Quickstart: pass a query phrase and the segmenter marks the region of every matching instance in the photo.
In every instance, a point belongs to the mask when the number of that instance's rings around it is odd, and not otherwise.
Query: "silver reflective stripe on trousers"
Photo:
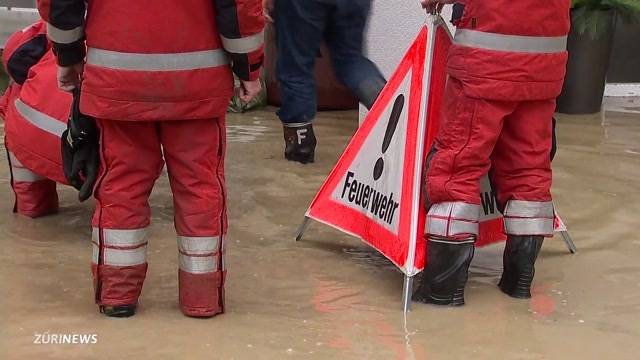
[[[179,258],[179,266],[181,270],[188,273],[197,274],[203,274],[218,271],[218,255],[202,256],[188,256],[180,253]]]
[[[505,229],[506,233],[512,235],[549,235],[553,234],[554,228],[554,208],[552,202],[543,202],[516,200],[511,200],[507,202],[504,213]]]
[[[505,232],[510,235],[552,235],[554,231],[554,219],[538,218],[540,219],[512,218],[505,218]]]
[[[178,246],[180,251],[189,254],[193,254],[197,255],[208,254],[217,252],[218,248],[219,241],[220,237],[194,237],[178,236]]]
[[[31,107],[18,98],[15,101],[15,106],[19,114],[26,120],[34,126],[59,138],[66,129],[66,124],[54,118]]]
[[[447,237],[464,234],[469,234],[478,235],[479,229],[479,224],[480,206],[461,202],[445,202],[432,205],[427,215],[427,232],[432,235],[437,235]]]
[[[123,230],[115,229],[102,229],[102,240],[104,261],[103,265],[120,266],[131,266],[140,265],[146,263],[146,255],[147,247],[146,240],[147,228],[140,229]],[[98,264],[100,236],[100,228],[94,228],[92,236],[93,238],[93,262]]]
[[[533,201],[511,200],[507,202],[504,213],[505,216],[513,217],[530,218],[542,217],[545,218],[554,218],[554,211],[553,202],[539,202]]]
[[[23,166],[21,162],[17,159],[13,153],[9,152],[9,156],[11,165],[11,170],[12,178],[14,182],[20,182],[31,183],[39,181],[46,179],[38,175]]]
[[[84,30],[82,26],[69,30],[63,30],[55,27],[47,22],[47,35],[53,42],[65,44],[69,44],[74,42],[83,38],[84,34]]]
[[[524,36],[490,33],[466,29],[460,29],[455,32],[454,43],[458,45],[476,48],[491,50],[512,52],[535,53],[560,53],[566,51],[567,36],[549,37],[544,37]]]
[[[118,229],[102,229],[103,233],[103,241],[105,246],[126,247],[133,247],[141,245],[145,243],[147,234],[147,228],[142,228],[138,229],[126,229],[122,230]],[[98,234],[98,228],[93,228],[96,235]]]
[[[179,266],[182,271],[194,274],[203,274],[218,271],[218,256],[222,256],[219,251],[221,237],[196,237],[178,236],[179,258]]]
[[[242,54],[251,52],[259,49],[264,43],[264,31],[261,31],[260,33],[249,36],[234,39],[228,38],[221,36],[222,43],[226,51],[233,53]]]
[[[118,52],[94,48],[88,48],[87,55],[87,64],[117,70],[144,71],[177,71],[203,69],[218,67],[229,64],[225,51],[221,49],[179,53],[147,54]]]

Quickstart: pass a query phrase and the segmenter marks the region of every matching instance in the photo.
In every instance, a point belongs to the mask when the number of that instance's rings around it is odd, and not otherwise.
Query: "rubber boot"
[[[525,299],[531,298],[531,286],[535,271],[534,265],[543,242],[544,236],[523,236],[509,235],[506,244],[503,259],[504,268],[502,277],[499,283],[500,289],[506,294],[514,298]]]
[[[299,126],[284,125],[285,150],[284,154],[286,159],[290,161],[296,161],[302,163],[302,164],[313,163],[315,159],[315,148],[317,143],[312,124],[308,124]]]
[[[136,305],[124,305],[120,306],[101,306],[100,311],[106,316],[110,317],[123,318],[130,317],[134,315],[136,310]]]
[[[464,290],[468,277],[468,271],[474,252],[475,236],[460,240],[441,237],[430,236],[427,242],[427,264],[419,287],[412,297],[413,301],[445,306],[464,306]]]

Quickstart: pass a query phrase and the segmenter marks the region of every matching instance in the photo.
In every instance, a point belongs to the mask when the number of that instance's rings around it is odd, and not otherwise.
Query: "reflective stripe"
[[[99,260],[99,247],[96,242],[92,242],[92,261],[94,264],[98,264]]]
[[[554,231],[554,218],[504,218],[505,226],[505,233],[512,235],[551,235]]]
[[[308,125],[313,124],[312,120],[311,122],[297,123],[283,123],[283,126],[289,128],[296,128],[303,127]]]
[[[47,30],[47,37],[54,42],[64,44],[69,44],[74,42],[83,38],[84,34],[84,27],[80,26],[70,30],[63,30],[55,27],[48,23],[46,24]]]
[[[104,255],[105,258],[103,264],[113,266],[133,266],[146,263],[146,259],[147,245],[131,249],[122,249],[104,248]],[[97,265],[99,261],[99,247],[96,242],[92,242],[92,262]]]
[[[461,202],[445,202],[441,203],[437,203],[432,205],[428,213],[432,216],[444,217],[453,219],[473,221],[476,222],[479,220],[480,210],[480,206],[478,205]]]
[[[207,273],[214,272],[218,270],[218,258],[216,255],[206,256],[190,256],[183,254],[179,254],[179,265],[180,269],[186,272],[194,274],[202,274]]]
[[[13,165],[11,169],[12,177],[13,181],[18,182],[32,183],[46,179],[38,175],[25,168],[19,167],[13,167]]]
[[[10,162],[12,167],[24,167],[22,163],[18,160],[12,152],[8,151],[9,157]]]
[[[532,53],[558,53],[566,51],[567,40],[567,36],[548,37],[525,36],[498,34],[466,29],[460,29],[455,32],[454,43],[458,45],[482,49],[502,51]]]
[[[226,252],[225,247],[224,235],[223,235],[220,237],[221,241],[221,248],[219,256],[221,256],[221,268],[220,270],[224,271],[226,270],[225,257]]]
[[[209,254],[214,253],[218,251],[219,237],[194,237],[178,236],[178,247],[180,251],[189,255],[196,255]]]
[[[229,52],[233,53],[242,54],[248,53],[259,49],[264,43],[264,31],[261,31],[260,33],[245,37],[233,39],[222,36],[221,37],[224,48]]]
[[[472,244],[476,242],[475,238],[471,238],[462,240],[449,240],[441,239],[433,237],[429,237],[428,241],[431,242],[441,243],[446,244],[453,245]]]
[[[553,202],[539,202],[533,201],[513,200],[509,200],[506,205],[504,215],[506,217],[535,218],[554,218],[554,213]]]
[[[427,216],[427,230],[428,234],[447,237],[464,234],[478,235],[479,231],[479,224],[476,222],[461,221],[452,219],[450,220]]]
[[[15,99],[15,107],[22,117],[34,126],[59,138],[66,129],[66,125],[62,122],[52,117],[33,108],[19,99]]]
[[[139,229],[127,229],[123,230],[117,229],[102,229],[103,235],[102,241],[104,265],[119,266],[133,266],[146,263],[146,257],[147,247],[146,242],[147,228]],[[93,261],[97,264],[99,260],[100,228],[94,227],[92,232],[93,254]]]
[[[39,181],[45,179],[45,178],[34,173],[28,169],[17,159],[13,153],[9,151],[9,159],[11,166],[11,173],[13,181],[18,182],[25,182],[30,183]]]
[[[139,246],[145,243],[147,234],[147,228],[143,228],[139,229],[127,229],[123,230],[117,229],[103,229],[103,245],[109,247],[109,246],[116,247],[132,247]],[[93,230],[92,236],[95,242],[99,244],[99,228],[94,227]]]
[[[478,205],[461,202],[444,202],[432,205],[427,216],[427,232],[432,235],[437,235],[447,237],[464,234],[469,234],[478,235],[479,227],[478,223],[480,212],[480,206]]]
[[[131,266],[140,265],[146,263],[146,255],[147,245],[132,249],[122,249],[104,248],[104,265],[117,266]]]
[[[113,69],[137,71],[175,71],[201,69],[210,68],[227,65],[228,61],[226,54],[222,49],[180,53],[150,54],[128,53],[105,50],[93,48],[89,48],[87,54],[87,64]]]

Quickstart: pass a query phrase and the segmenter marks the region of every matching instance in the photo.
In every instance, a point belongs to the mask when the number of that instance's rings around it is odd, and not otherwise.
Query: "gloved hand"
[[[427,10],[428,13],[440,13],[442,9],[445,4],[452,4],[458,2],[460,2],[460,0],[420,0],[421,3],[423,8]]]
[[[61,146],[64,174],[71,185],[79,191],[79,201],[85,201],[92,195],[94,186],[97,179],[99,168],[99,131],[94,119],[80,113],[79,108],[79,100],[80,90],[77,86],[73,91],[73,103],[67,129],[63,132]]]

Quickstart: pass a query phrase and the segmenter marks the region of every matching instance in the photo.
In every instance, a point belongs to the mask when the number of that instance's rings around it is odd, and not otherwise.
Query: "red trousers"
[[[35,218],[55,213],[58,211],[58,197],[56,189],[56,182],[41,176],[33,172],[22,164],[11,151],[8,151],[11,175],[11,185],[15,195],[15,199],[14,212],[31,218]]]
[[[555,107],[555,99],[536,101],[500,101],[469,97],[465,93],[463,83],[451,77],[447,84],[440,128],[430,155],[426,177],[426,194],[428,203],[432,204],[428,213],[428,234],[454,238],[477,234],[480,211],[480,196],[479,179],[489,171],[493,186],[505,218],[505,229],[508,234],[519,235],[552,235],[554,214],[550,191],[552,180],[550,153],[552,145],[552,118]]]
[[[211,316],[223,312],[224,284],[223,238],[226,232],[224,169],[225,139],[225,127],[223,119],[142,122],[99,120],[101,131],[101,174],[96,185],[97,206],[93,219],[93,261],[92,266],[97,303],[101,305],[129,305],[137,303],[146,273],[147,229],[150,223],[150,208],[148,202],[152,189],[166,162],[174,202],[175,226],[178,235],[179,297],[181,310],[189,316]]]

